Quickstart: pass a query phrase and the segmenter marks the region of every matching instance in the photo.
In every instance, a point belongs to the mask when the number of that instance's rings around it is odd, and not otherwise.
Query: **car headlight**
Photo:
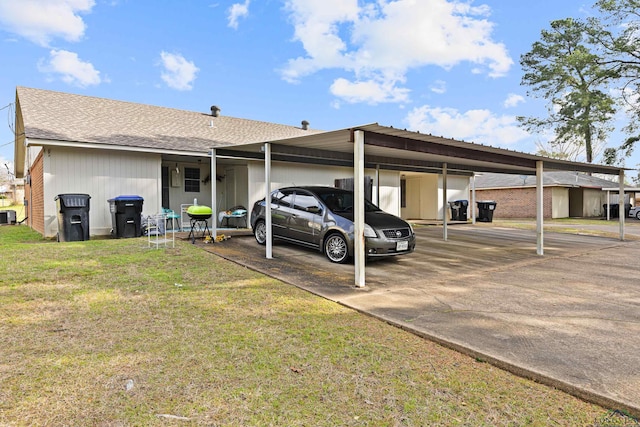
[[[415,232],[412,225],[410,224],[412,223],[407,222],[408,225],[410,229],[410,231],[412,235],[416,233]]]
[[[368,237],[373,238],[377,237],[377,235],[373,228],[367,224],[365,222],[364,227],[364,237]]]

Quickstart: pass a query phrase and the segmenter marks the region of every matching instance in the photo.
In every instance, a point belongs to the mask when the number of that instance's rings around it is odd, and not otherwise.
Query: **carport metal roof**
[[[272,148],[272,159],[282,161],[349,166],[353,165],[353,150],[354,132],[359,130],[365,132],[365,167],[374,167],[378,166],[382,169],[440,173],[445,163],[450,174],[470,175],[476,172],[489,172],[531,175],[536,175],[536,162],[543,161],[545,169],[619,175],[623,169],[618,167],[575,162],[555,159],[499,148],[383,126],[374,123],[361,126],[292,138],[268,141]],[[216,149],[218,156],[227,156],[263,159],[263,143],[256,144],[236,145]]]
[[[477,172],[515,173],[525,175],[536,175],[537,224],[536,229],[538,255],[543,255],[543,193],[542,178],[544,169],[618,175],[620,183],[620,194],[623,195],[624,168],[560,160],[519,152],[382,126],[374,123],[356,127],[298,137],[248,144],[219,146],[211,151],[212,156],[265,159],[266,210],[270,212],[271,172],[271,161],[279,161],[346,166],[352,166],[354,170],[355,203],[354,210],[355,247],[354,251],[355,277],[356,286],[365,286],[364,273],[364,168],[373,168],[443,174],[443,206],[446,206],[446,178],[448,173],[471,176]],[[271,218],[267,215],[267,240],[266,257],[271,259]],[[624,240],[624,218],[620,215],[620,239]],[[443,218],[443,239],[447,239],[446,213]],[[212,192],[212,202],[216,205],[215,183]],[[212,161],[212,176],[215,176],[216,162]]]

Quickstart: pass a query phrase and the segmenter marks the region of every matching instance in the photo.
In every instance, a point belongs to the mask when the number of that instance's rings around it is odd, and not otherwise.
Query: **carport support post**
[[[376,192],[375,201],[375,205],[378,206],[380,205],[380,165],[376,164],[375,178]]]
[[[217,233],[217,181],[216,177],[217,175],[216,152],[215,148],[212,148],[210,153],[211,155],[211,184],[212,182],[211,197],[212,211],[213,213],[212,218],[211,235],[214,242],[216,241]]]
[[[443,193],[442,197],[443,209],[443,240],[446,241],[448,240],[447,217],[448,207],[447,209],[448,204],[447,193],[447,163],[443,163],[442,168],[442,173]]]
[[[354,133],[354,253],[355,275],[355,286],[360,287],[365,287],[365,251],[364,228],[364,131],[357,129]]]
[[[265,167],[265,216],[266,238],[266,259],[273,259],[272,248],[272,228],[271,205],[271,198],[270,194],[271,190],[271,147],[270,143],[264,143]]]
[[[619,194],[618,198],[619,202],[618,204],[619,208],[619,214],[620,236],[620,240],[624,242],[624,234],[625,230],[624,225],[626,217],[625,200],[625,182],[624,184],[625,176],[624,171],[622,168],[619,172]]]
[[[472,224],[476,224],[476,186],[475,188],[476,180],[476,174],[474,173],[471,179],[472,185],[471,204],[470,208],[472,215]]]
[[[543,161],[537,161],[536,164],[536,226],[537,248],[537,254],[542,256],[544,253],[544,236],[543,223],[544,207],[543,170]]]

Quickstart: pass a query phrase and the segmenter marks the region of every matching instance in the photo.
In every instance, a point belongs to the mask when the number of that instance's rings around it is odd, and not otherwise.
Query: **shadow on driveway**
[[[274,260],[265,260],[264,247],[257,245],[252,236],[239,237],[204,247],[213,253],[387,322],[512,372],[553,386],[608,408],[626,410],[637,417],[640,413],[640,241],[621,241],[611,238],[545,232],[545,256],[537,256],[535,231],[500,227],[462,225],[449,228],[447,241],[442,241],[442,227],[417,227],[417,251],[410,255],[366,263],[366,288],[354,288],[354,266],[332,264],[319,252],[276,242],[274,246]]]

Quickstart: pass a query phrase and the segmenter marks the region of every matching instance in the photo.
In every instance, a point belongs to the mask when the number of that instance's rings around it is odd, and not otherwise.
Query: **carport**
[[[536,176],[536,254],[544,256],[543,213],[543,193],[542,178],[544,170],[574,171],[618,176],[620,199],[624,199],[624,168],[583,163],[555,159],[415,132],[387,127],[375,123],[295,138],[267,141],[260,143],[212,148],[210,152],[211,160],[211,176],[216,176],[216,157],[263,159],[265,163],[266,209],[270,212],[271,172],[271,162],[276,161],[322,165],[333,165],[353,167],[355,202],[354,210],[355,240],[355,285],[359,287],[365,286],[364,219],[364,169],[425,172],[441,174],[443,187],[442,195],[443,205],[447,205],[447,178],[449,174],[473,177],[475,173],[486,172],[504,173]],[[271,241],[271,218],[267,215],[267,235],[266,258],[270,260],[274,256]],[[620,240],[624,240],[624,216],[621,214],[619,224]],[[443,239],[448,240],[446,214],[443,218]],[[216,184],[212,188],[212,205],[216,207]],[[212,233],[216,236],[215,221]]]

